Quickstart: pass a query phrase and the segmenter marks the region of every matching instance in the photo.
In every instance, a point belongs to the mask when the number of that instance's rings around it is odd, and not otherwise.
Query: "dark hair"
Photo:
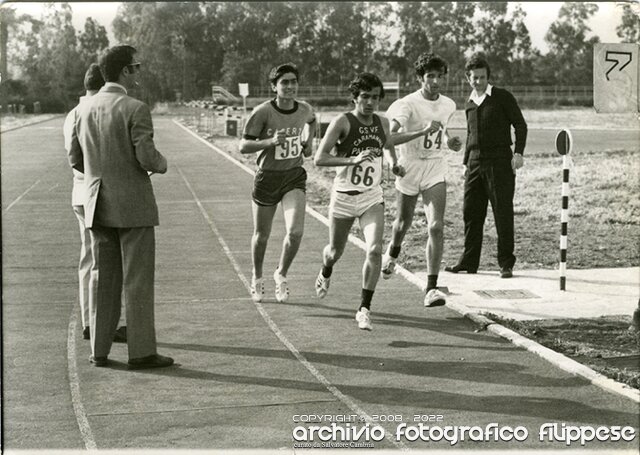
[[[487,79],[490,75],[490,68],[488,63],[486,59],[481,54],[476,54],[471,57],[467,62],[465,66],[465,74],[469,75],[468,74],[470,70],[477,69],[485,68],[487,72]]]
[[[297,80],[299,77],[299,73],[298,69],[294,63],[288,62],[290,63],[285,63],[272,68],[269,74],[268,79],[271,84],[276,85],[278,81],[283,75],[287,73],[291,73],[295,74]]]
[[[106,83],[103,77],[98,64],[96,63],[92,63],[87,70],[85,74],[84,81],[84,86],[85,90],[97,91]]]
[[[357,75],[350,83],[348,88],[354,100],[358,97],[360,93],[364,91],[368,91],[372,90],[377,87],[380,87],[380,99],[384,98],[385,93],[382,81],[375,74],[371,73],[364,72]]]
[[[129,65],[133,62],[133,55],[137,52],[134,47],[127,45],[119,45],[106,49],[99,58],[99,65],[105,81],[110,82],[117,82],[123,68]]]
[[[447,74],[448,68],[446,61],[440,57],[435,54],[431,53],[422,53],[414,63],[414,68],[418,77],[422,78],[428,71],[433,70],[442,70],[443,74]]]

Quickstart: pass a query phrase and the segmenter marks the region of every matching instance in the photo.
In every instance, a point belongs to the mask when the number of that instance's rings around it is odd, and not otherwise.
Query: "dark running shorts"
[[[294,189],[299,189],[306,193],[306,186],[307,174],[304,168],[299,167],[283,171],[272,171],[259,169],[256,173],[254,180],[254,186],[252,194],[252,198],[255,203],[261,206],[272,206],[278,204],[282,199],[285,194]]]

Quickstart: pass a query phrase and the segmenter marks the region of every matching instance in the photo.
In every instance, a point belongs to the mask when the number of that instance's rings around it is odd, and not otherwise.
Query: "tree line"
[[[134,44],[144,65],[142,78],[144,91],[140,94],[147,102],[197,99],[210,95],[212,82],[236,92],[238,82],[247,82],[252,86],[267,86],[266,75],[275,63],[294,61],[301,69],[301,83],[305,85],[344,85],[358,71],[376,72],[385,80],[399,80],[404,86],[414,83],[412,63],[421,52],[435,52],[447,60],[450,67],[450,81],[462,81],[464,60],[472,53],[483,52],[492,66],[492,78],[504,85],[592,85],[593,45],[600,39],[592,34],[587,22],[599,11],[595,3],[565,2],[544,37],[550,51],[544,55],[532,45],[530,35],[524,21],[526,13],[518,3],[513,8],[506,2],[186,2],[174,3],[122,2],[112,25],[116,42]],[[0,9],[0,24],[3,79],[0,88],[3,103],[10,99],[41,100],[44,110],[61,111],[74,105],[82,91],[82,75],[103,49],[110,45],[105,28],[89,17],[81,31],[75,30],[72,24],[72,10],[68,3],[51,3],[44,6],[41,19],[17,14],[9,5]],[[622,24],[615,30],[623,42],[640,42],[640,20],[629,5],[624,5]]]

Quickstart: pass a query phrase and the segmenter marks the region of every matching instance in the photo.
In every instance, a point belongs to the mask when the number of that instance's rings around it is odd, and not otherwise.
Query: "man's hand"
[[[443,126],[441,122],[437,121],[431,121],[427,127],[423,129],[423,134],[431,134],[436,132],[440,130]]]
[[[312,140],[308,140],[310,141],[304,142],[302,144],[302,154],[306,157],[310,157],[313,153]]]
[[[359,164],[366,161],[372,161],[379,156],[379,152],[374,148],[368,148],[356,156],[351,158],[353,165]]]
[[[462,145],[462,141],[461,140],[458,136],[453,136],[455,137],[450,137],[447,141],[447,146],[449,149],[457,152],[461,150]]]
[[[397,176],[402,177],[406,174],[406,171],[403,166],[396,163],[392,167],[392,173]]]
[[[286,136],[285,129],[281,129],[276,131],[272,139],[272,145],[275,146],[282,144],[286,141]]]
[[[466,179],[468,175],[468,170],[467,166],[463,164],[462,175],[461,175],[463,179]]]
[[[511,163],[514,174],[515,174],[517,169],[519,169],[523,167],[524,163],[523,155],[521,154],[514,154]]]

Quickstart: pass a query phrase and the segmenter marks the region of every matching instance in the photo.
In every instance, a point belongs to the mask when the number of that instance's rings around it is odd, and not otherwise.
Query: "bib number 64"
[[[423,145],[425,149],[429,150],[434,149],[440,149],[442,145],[442,128],[436,132],[427,134],[425,136]],[[436,136],[432,139],[433,134]]]

